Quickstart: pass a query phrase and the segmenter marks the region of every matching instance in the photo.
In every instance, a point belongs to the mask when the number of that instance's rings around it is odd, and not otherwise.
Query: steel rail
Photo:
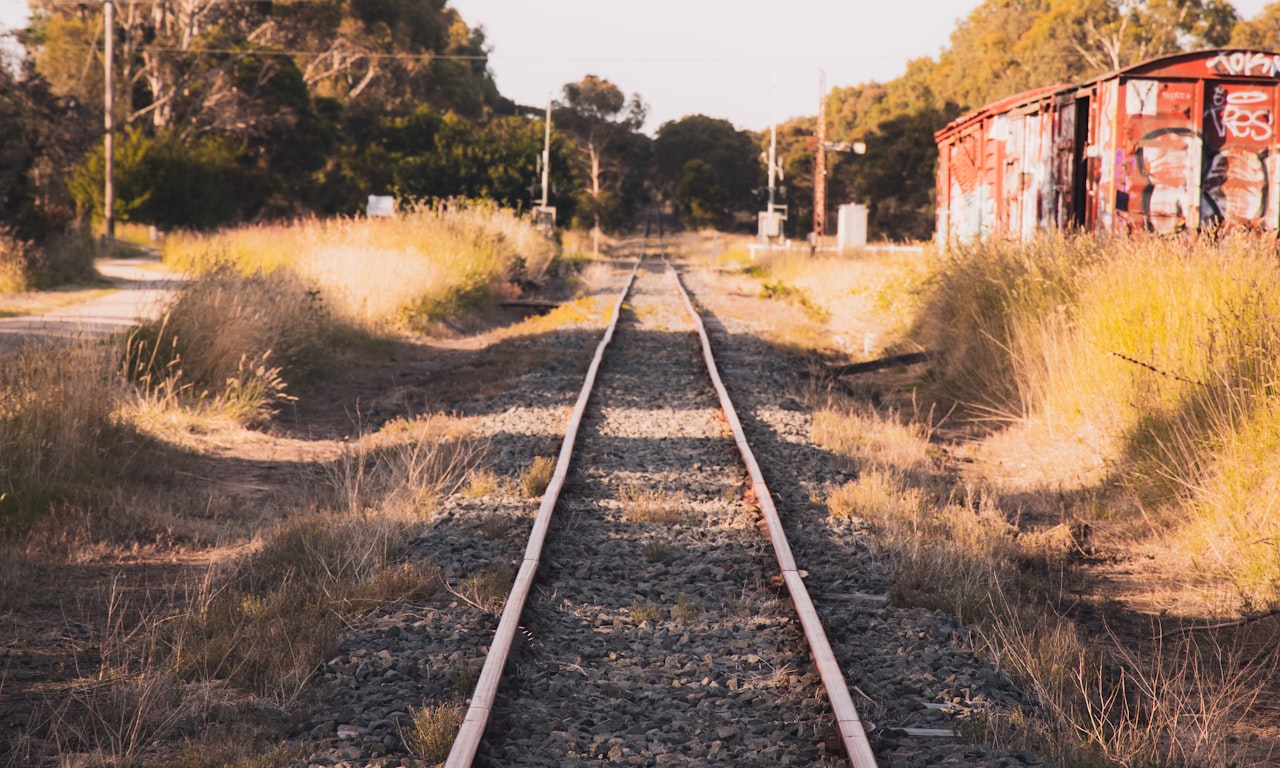
[[[757,461],[748,443],[740,420],[718,370],[705,326],[675,270],[668,261],[667,269],[698,332],[707,369],[750,477],[783,578],[798,615],[816,665],[828,695],[846,753],[854,768],[876,768],[877,764],[866,734],[866,730],[853,702],[846,681],[803,580],[803,574],[797,567],[776,508]]]
[[[491,715],[497,691],[532,583],[540,562],[543,545],[559,495],[566,481],[576,437],[606,349],[613,337],[623,305],[643,261],[643,256],[633,267],[613,306],[613,315],[597,347],[567,427],[554,472],[541,501],[520,566],[500,617],[499,623],[466,713],[445,764],[445,768],[470,768]]]

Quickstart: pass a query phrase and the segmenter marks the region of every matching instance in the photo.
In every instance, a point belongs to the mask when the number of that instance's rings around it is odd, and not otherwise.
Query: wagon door
[[[1121,121],[1125,155],[1117,174],[1117,215],[1125,215],[1131,227],[1165,234],[1200,225],[1201,124],[1198,115],[1194,115],[1196,104],[1196,86],[1195,82],[1134,79],[1124,83],[1122,94],[1123,117]]]
[[[1277,196],[1276,160],[1271,149],[1275,138],[1275,93],[1273,85],[1234,81],[1206,81],[1204,97],[1202,188],[1203,199],[1201,214],[1205,224],[1234,228],[1275,230],[1280,216],[1280,201]]]

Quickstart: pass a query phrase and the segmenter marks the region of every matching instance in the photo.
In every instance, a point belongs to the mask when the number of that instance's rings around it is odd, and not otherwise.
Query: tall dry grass
[[[1049,235],[1025,246],[1003,243],[971,245],[954,252],[941,269],[914,332],[916,340],[943,355],[939,390],[953,392],[998,422],[1038,421],[1057,434],[1091,434],[1117,479],[1134,493],[1145,510],[1157,510],[1199,569],[1235,584],[1245,606],[1264,606],[1280,599],[1280,469],[1280,403],[1275,384],[1280,376],[1280,266],[1269,243],[1241,236],[1191,242],[1160,239],[1116,240]]]
[[[856,479],[828,490],[825,500],[833,517],[855,517],[871,524],[881,551],[897,572],[888,596],[893,604],[943,610],[961,618],[973,628],[976,649],[1015,678],[1034,704],[1028,709],[987,712],[960,725],[968,738],[1012,748],[1030,749],[1059,765],[1109,767],[1231,765],[1246,751],[1235,735],[1273,665],[1212,634],[1172,633],[1167,638],[1154,627],[1151,648],[1134,649],[1132,637],[1089,638],[1054,606],[1055,581],[1085,544],[1085,530],[1064,525],[1028,533],[1010,522],[1015,510],[995,492],[956,486],[930,472],[923,429],[902,423],[896,414],[879,414],[833,398],[818,413],[816,435],[820,442],[843,455],[860,470]]]
[[[381,333],[398,326],[427,328],[461,309],[469,308],[522,282],[542,280],[557,256],[557,248],[530,220],[514,212],[484,203],[453,202],[414,206],[394,219],[334,219],[251,226],[209,235],[185,233],[167,236],[163,250],[165,262],[199,273],[227,263],[244,273],[272,272],[286,268],[316,291],[316,295],[337,322],[366,332]]]
[[[323,356],[331,322],[313,291],[289,271],[243,274],[218,266],[184,284],[160,319],[141,325],[126,341],[125,368],[130,378],[140,384],[144,403],[162,410],[196,402],[248,423],[268,415],[279,401],[288,399],[287,384]]]
[[[866,520],[897,573],[889,597],[897,604],[943,609],[971,623],[978,648],[1017,679],[1037,704],[1032,709],[998,713],[965,726],[974,738],[1042,753],[1059,764],[1088,766],[1225,765],[1246,759],[1247,748],[1234,739],[1272,665],[1215,633],[1143,633],[1091,636],[1059,612],[1054,596],[1090,543],[1090,529],[1075,516],[1103,515],[1123,525],[1131,509],[1166,523],[1200,569],[1261,586],[1242,607],[1261,607],[1280,561],[1268,555],[1276,470],[1274,400],[1275,263],[1269,250],[1247,240],[1216,242],[1114,241],[1048,236],[1032,244],[982,243],[937,256],[922,251],[901,275],[864,275],[856,280],[923,288],[909,303],[861,302],[862,311],[905,315],[886,323],[888,343],[928,348],[942,357],[930,374],[915,381],[931,398],[956,397],[964,407],[949,418],[974,418],[990,427],[967,434],[1001,452],[978,453],[1002,468],[989,482],[1003,484],[1032,450],[1049,448],[1046,477],[1005,493],[970,470],[965,481],[938,472],[933,413],[893,411],[894,396],[862,400],[811,392],[815,440],[838,456],[857,477],[822,494],[832,515]],[[782,255],[752,267],[759,279],[796,287],[825,307],[856,293],[855,268]],[[1103,471],[1082,471],[1066,453],[1053,453],[1067,437],[1089,440]],[[1033,430],[1048,437],[1045,445],[1017,444]],[[1038,529],[1018,523],[1024,511],[1040,516]]]
[[[46,511],[50,502],[68,493],[109,466],[121,436],[116,410],[125,392],[113,353],[102,347],[51,347],[29,344],[16,351],[0,353],[0,525],[29,523],[32,516]]]

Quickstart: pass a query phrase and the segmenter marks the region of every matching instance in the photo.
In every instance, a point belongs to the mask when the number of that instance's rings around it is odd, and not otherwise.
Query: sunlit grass
[[[938,391],[950,391],[1003,424],[1041,423],[1049,436],[1090,435],[1111,475],[1141,501],[1134,509],[1163,510],[1158,517],[1199,566],[1235,585],[1247,605],[1267,604],[1280,598],[1280,550],[1276,527],[1280,416],[1280,266],[1267,242],[1246,238],[1201,239],[1194,243],[1154,238],[1116,241],[1046,236],[1029,245],[985,244],[957,250],[942,267],[916,329],[916,339],[943,354]],[[1062,477],[1077,470],[1064,465]]]
[[[399,217],[388,219],[331,219],[245,227],[210,235],[185,234],[168,236],[164,248],[165,261],[185,270],[204,271],[226,262],[247,273],[289,269],[315,288],[320,301],[339,323],[377,334],[400,326],[425,327],[487,298],[515,290],[509,286],[544,277],[558,251],[526,217],[491,205],[455,203],[414,207]]]

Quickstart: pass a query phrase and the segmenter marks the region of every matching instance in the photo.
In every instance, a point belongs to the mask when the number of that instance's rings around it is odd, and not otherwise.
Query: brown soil
[[[133,458],[118,489],[103,489],[102,500],[86,502],[34,530],[10,532],[0,546],[0,767],[33,764],[32,742],[74,743],[73,729],[93,689],[113,674],[107,654],[117,641],[178,609],[185,595],[213,571],[235,560],[311,493],[319,467],[341,455],[345,442],[399,418],[453,410],[463,399],[504,390],[531,360],[555,359],[566,353],[549,339],[513,337],[498,328],[457,339],[397,341],[371,350],[349,350],[291,390],[298,399],[256,430],[221,421],[189,419],[151,427],[132,442]]]

